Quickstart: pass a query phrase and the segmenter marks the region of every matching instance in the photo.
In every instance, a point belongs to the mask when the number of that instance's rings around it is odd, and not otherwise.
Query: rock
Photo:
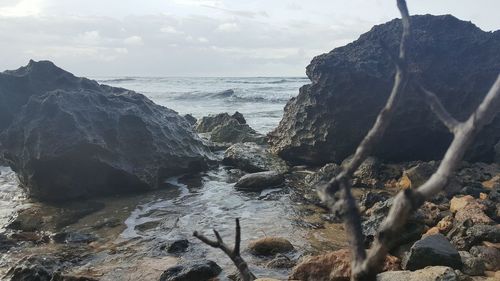
[[[241,112],[236,111],[231,117],[235,119],[241,124],[245,124],[247,123],[245,118],[244,118],[243,114],[239,113]]]
[[[284,179],[283,174],[273,171],[268,171],[266,172],[261,172],[248,174],[240,178],[236,184],[235,183],[235,188],[239,190],[252,191],[260,191],[264,189],[274,188],[280,186],[284,183]]]
[[[222,113],[215,115],[211,115],[203,117],[197,121],[196,126],[196,132],[201,133],[207,133],[212,132],[214,128],[222,124],[224,124],[231,120],[235,119],[232,117],[227,113]]]
[[[456,213],[458,210],[462,209],[467,205],[475,201],[474,197],[473,197],[469,195],[465,195],[467,196],[459,197],[453,197],[450,202],[450,210],[452,213]]]
[[[224,154],[223,164],[235,167],[248,172],[252,173],[266,171],[274,171],[284,173],[288,171],[288,166],[284,161],[268,152],[265,147],[252,143],[237,143],[227,149]]]
[[[453,225],[453,217],[449,215],[447,216],[446,216],[438,222],[436,226],[439,230],[440,233],[445,234],[446,234],[452,229]]]
[[[360,207],[362,210],[366,210],[370,208],[375,204],[378,202],[382,202],[385,201],[390,198],[390,194],[386,192],[376,192],[370,191],[362,195],[359,203]]]
[[[61,268],[61,264],[58,260],[54,258],[49,256],[35,255],[30,255],[23,258],[15,265],[10,269],[4,277],[6,280],[15,281],[25,281],[29,280],[44,281],[51,281],[54,273]]]
[[[83,276],[67,275],[63,275],[58,272],[55,272],[51,280],[52,281],[99,281],[99,280],[94,278]]]
[[[9,238],[3,234],[0,234],[0,253],[6,252],[7,251],[16,245],[15,241],[14,240]]]
[[[266,136],[259,134],[248,125],[246,124],[241,124],[235,119],[230,119],[224,123],[215,127],[211,132],[210,139],[212,142],[223,143],[233,143],[250,142],[254,142],[261,145],[266,144]]]
[[[401,21],[396,19],[374,27],[352,43],[316,57],[307,68],[307,75],[312,83],[302,87],[298,96],[287,102],[283,118],[277,128],[269,134],[272,151],[293,164],[321,165],[332,162],[339,163],[352,153],[375,121],[377,115],[385,103],[393,85],[394,65],[387,54],[387,49],[392,53],[397,54],[401,33]],[[497,77],[500,58],[500,32],[483,32],[472,23],[459,20],[452,16],[415,15],[411,17],[414,43],[408,58],[413,77],[437,93],[445,108],[455,117],[460,120],[467,118],[483,98]],[[425,103],[416,87],[408,87],[400,99],[392,121],[372,155],[383,160],[398,162],[416,160],[430,160],[441,159],[449,144],[452,136]],[[500,140],[500,117],[498,117],[480,133],[465,155],[465,160],[492,162],[495,156],[494,147]]]
[[[429,202],[424,202],[424,204],[419,208],[417,216],[418,216],[422,219],[425,224],[429,226],[433,226],[437,224],[442,218],[441,212],[439,208],[436,204]]]
[[[500,250],[493,247],[477,246],[475,246],[470,249],[470,253],[475,257],[479,258],[483,261],[485,265],[485,269],[489,271],[496,271],[500,270]]]
[[[281,254],[278,254],[278,255],[266,264],[267,269],[268,268],[281,269],[286,269],[294,267],[296,264],[297,263],[286,256]]]
[[[248,249],[251,253],[255,255],[266,256],[271,256],[280,253],[285,253],[294,250],[293,245],[287,240],[283,238],[279,237],[265,237],[257,240],[251,241],[248,245]]]
[[[197,123],[197,119],[192,115],[191,114],[187,114],[185,115],[184,116],[184,117],[191,126],[193,126]]]
[[[167,252],[169,253],[176,254],[181,253],[186,251],[189,246],[190,242],[186,239],[181,239],[179,240],[174,241],[168,245]]]
[[[24,105],[15,116],[0,136],[1,152],[30,196],[39,200],[56,201],[101,195],[157,189],[164,179],[179,174],[198,171],[207,167],[211,153],[201,140],[192,130],[186,119],[178,115],[175,111],[155,104],[143,95],[127,90],[105,86],[84,78],[78,78],[49,62],[35,62],[31,61],[29,65],[14,71],[7,71],[0,74],[0,89],[8,87],[9,91],[1,90],[0,96],[11,95],[22,97],[26,96]],[[15,107],[16,103],[7,98],[7,107]]]
[[[448,240],[446,237],[440,234],[429,236],[418,241],[411,247],[410,251],[403,261],[402,264],[403,269],[412,270],[416,270],[421,269],[427,266],[434,266],[438,265],[447,266],[457,269],[461,269],[462,265],[461,257],[458,252]]]
[[[431,266],[415,271],[391,271],[383,272],[377,275],[377,281],[435,281],[461,281],[453,269],[449,267],[441,266]]]
[[[97,239],[94,235],[85,233],[71,232],[61,232],[57,233],[52,236],[52,240],[56,243],[69,243],[67,244],[76,243],[90,243],[97,240]]]
[[[351,264],[351,258],[349,250],[344,249],[317,256],[307,257],[301,261],[298,265],[294,267],[290,275],[289,280],[318,281],[332,281],[349,280],[351,273],[350,262]],[[399,259],[392,256],[388,256],[385,261],[383,270],[395,270],[399,269]]]
[[[172,267],[163,272],[160,278],[160,281],[202,281],[209,280],[219,275],[222,270],[215,262],[208,260],[202,260],[200,261],[196,261],[190,262]]]
[[[472,256],[469,252],[465,251],[460,251],[459,254],[460,254],[463,265],[461,271],[466,274],[469,275],[475,276],[480,275],[484,275],[485,268],[485,264],[483,260],[480,258]]]
[[[7,223],[7,228],[17,230],[28,232],[38,231],[44,225],[44,221],[41,215],[41,210],[37,208],[28,208],[26,209],[20,210],[14,218],[10,220],[8,224]]]
[[[325,183],[332,179],[333,177],[337,176],[341,169],[339,165],[334,163],[328,163],[322,167],[316,172],[312,174],[306,175],[305,180],[306,184],[312,187],[322,183]]]
[[[475,224],[494,224],[495,222],[489,217],[485,214],[486,206],[476,202],[467,205],[463,208],[457,211],[455,215],[455,220],[459,222],[464,222],[462,221],[470,220]]]
[[[438,164],[434,161],[429,162],[419,162],[414,166],[408,169],[403,171],[403,175],[399,182],[400,183],[400,187],[405,189],[408,188],[417,188],[428,180],[428,178],[436,171]]]

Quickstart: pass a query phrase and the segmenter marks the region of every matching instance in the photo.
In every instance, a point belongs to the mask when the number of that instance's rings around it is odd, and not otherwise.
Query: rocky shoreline
[[[232,237],[232,218],[242,217],[244,255],[253,271],[260,277],[294,280],[348,280],[350,275],[350,256],[341,218],[336,210],[329,211],[320,200],[315,188],[338,174],[343,161],[350,161],[349,156],[385,99],[392,72],[389,61],[383,54],[379,39],[393,43],[399,31],[399,20],[375,27],[355,42],[314,59],[307,71],[312,83],[303,87],[298,97],[288,102],[281,125],[268,136],[259,134],[249,126],[241,113],[222,113],[197,119],[155,104],[143,95],[128,90],[101,85],[94,81],[76,77],[48,62],[31,62],[25,67],[0,74],[0,159],[13,170],[1,169],[10,176],[15,172],[28,199],[20,200],[27,205],[15,211],[0,232],[0,276],[6,280],[239,280],[224,255],[198,241],[191,235],[194,230],[208,232],[212,228],[221,228],[224,237]],[[384,271],[376,278],[383,281],[398,280],[499,280],[500,274],[500,168],[498,148],[500,144],[500,120],[498,116],[469,150],[468,162],[463,162],[443,193],[426,203],[413,215],[385,260]],[[393,203],[393,194],[418,187],[435,171],[449,136],[430,116],[422,104],[415,102],[415,93],[410,91],[393,126],[376,155],[367,159],[354,174],[352,182],[362,215],[364,241],[367,248]],[[499,32],[486,32],[450,16],[413,16],[416,34],[427,34],[417,38],[414,53],[420,60],[411,65],[422,78],[441,91],[443,103],[454,113],[465,116],[479,101],[492,76],[500,71]],[[450,67],[457,60],[465,65]],[[449,52],[451,43],[459,45]]]

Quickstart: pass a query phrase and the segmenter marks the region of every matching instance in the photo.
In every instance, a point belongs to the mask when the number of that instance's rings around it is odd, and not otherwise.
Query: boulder
[[[298,265],[294,267],[290,275],[289,280],[316,281],[340,281],[344,280],[348,281],[350,279],[351,271],[350,262],[351,264],[351,258],[350,251],[345,249],[335,251],[317,256],[307,257],[302,260]],[[383,271],[391,270],[399,270],[399,259],[393,256],[387,256],[385,261]]]
[[[224,157],[222,163],[229,166],[232,166],[251,173],[266,171],[276,171],[282,173],[287,172],[289,168],[286,162],[267,151],[266,147],[252,143],[237,143],[228,148],[224,153]]]
[[[283,174],[273,171],[267,171],[265,172],[260,172],[256,173],[248,174],[240,178],[236,184],[235,183],[235,188],[239,190],[252,191],[260,191],[264,189],[279,187],[284,183],[284,179]]]
[[[215,115],[211,115],[203,117],[197,121],[195,130],[199,133],[208,133],[213,131],[215,127],[216,127],[229,121],[234,119],[227,113],[222,113]]]
[[[285,253],[294,250],[293,246],[287,239],[279,237],[266,237],[251,241],[248,245],[248,249],[251,253],[255,255],[266,256],[272,256],[279,253]]]
[[[278,255],[266,264],[266,268],[281,269],[286,269],[294,267],[296,264],[297,263],[293,260],[282,254],[278,254]]]
[[[84,78],[78,78],[49,62],[33,62],[15,71],[7,71],[0,74],[0,96],[5,97],[30,95],[14,118],[0,118],[2,124],[10,126],[0,134],[1,153],[18,176],[22,185],[31,197],[42,200],[55,201],[85,197],[155,189],[167,178],[178,174],[195,172],[207,167],[211,153],[198,136],[193,132],[189,123],[174,111],[155,104],[143,95],[123,89],[109,87]],[[8,99],[8,105],[14,107],[18,104]]]
[[[453,269],[449,267],[441,266],[431,266],[415,271],[393,271],[383,272],[377,275],[377,281],[403,281],[401,280],[410,281],[460,281],[459,277]]]
[[[305,164],[318,165],[333,162],[338,163],[353,153],[356,147],[372,126],[379,112],[385,104],[393,85],[395,67],[387,52],[397,54],[402,30],[400,20],[396,19],[384,24],[375,26],[368,32],[360,36],[356,41],[325,54],[315,57],[307,68],[307,75],[312,83],[302,87],[298,96],[291,99],[286,105],[284,115],[278,127],[269,134],[272,150],[286,160],[295,165]],[[412,77],[437,94],[446,109],[458,120],[466,119],[482,100],[497,77],[500,66],[500,32],[485,32],[470,22],[462,21],[450,15],[435,16],[431,15],[416,15],[411,17],[412,25],[412,42],[408,57]],[[441,159],[453,136],[430,110],[418,89],[409,84],[399,101],[393,118],[381,140],[377,145],[373,155],[383,160],[398,162],[416,160],[432,160]],[[494,146],[500,141],[500,115],[481,131],[464,156],[467,161],[493,161],[495,156]]]
[[[163,272],[160,278],[160,281],[204,281],[209,280],[217,276],[221,273],[222,269],[215,262],[208,260],[197,261],[189,262],[169,268]]]
[[[451,267],[455,269],[462,269],[462,261],[459,253],[453,246],[446,237],[440,234],[433,235],[428,236],[416,242],[411,248],[409,253],[403,260],[402,265],[404,269],[411,270],[416,270],[421,269],[427,266],[434,266],[438,265]]]
[[[266,144],[266,139],[264,135],[259,134],[254,130],[247,124],[241,124],[235,119],[230,119],[224,123],[215,127],[211,132],[210,137],[211,142],[224,143],[231,143],[250,142],[254,142],[258,144]]]

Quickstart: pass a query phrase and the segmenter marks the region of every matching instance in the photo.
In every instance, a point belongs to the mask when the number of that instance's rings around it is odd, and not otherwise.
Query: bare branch
[[[394,80],[394,84],[386,104],[379,114],[374,125],[369,131],[358,147],[351,161],[342,167],[342,171],[334,178],[330,180],[326,186],[318,189],[321,199],[328,204],[331,209],[333,206],[335,192],[339,190],[339,186],[342,187],[345,204],[345,212],[344,217],[346,228],[350,231],[351,244],[353,247],[352,268],[360,267],[365,256],[363,236],[360,224],[359,211],[350,191],[350,185],[347,183],[355,172],[373,149],[383,135],[391,120],[394,113],[397,101],[399,97],[405,88],[409,78],[406,59],[406,51],[410,34],[410,18],[405,0],[397,0],[397,5],[402,17],[402,24],[403,30],[400,45],[398,58],[396,58],[396,72]]]
[[[500,111],[500,74],[494,84],[483,101],[465,122],[461,123],[457,123],[454,133],[454,138],[443,159],[436,172],[421,186],[416,191],[408,190],[399,193],[396,197],[393,205],[382,225],[372,247],[369,252],[367,258],[361,268],[356,268],[356,272],[352,273],[358,278],[354,280],[373,280],[379,271],[386,256],[391,247],[391,241],[398,235],[411,213],[417,209],[427,200],[431,198],[443,190],[453,173],[458,167],[462,160],[467,148],[477,134],[483,127],[491,122]]]
[[[238,217],[236,219],[236,224],[235,245],[234,249],[230,249],[224,242],[218,231],[214,229],[213,232],[216,237],[217,241],[213,241],[201,234],[196,231],[192,234],[197,238],[206,244],[212,247],[221,249],[233,262],[237,268],[243,281],[251,281],[256,279],[255,275],[249,270],[248,265],[243,259],[240,254],[241,233],[241,229]]]
[[[449,114],[442,104],[439,99],[434,93],[429,91],[420,85],[418,87],[421,92],[425,95],[425,100],[426,102],[434,113],[440,120],[449,130],[450,132],[454,133],[458,126],[459,122]]]

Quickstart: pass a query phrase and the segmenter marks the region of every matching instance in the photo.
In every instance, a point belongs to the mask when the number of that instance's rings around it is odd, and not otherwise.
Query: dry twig
[[[196,231],[192,234],[197,238],[206,244],[212,247],[221,249],[233,262],[237,268],[243,281],[251,281],[256,279],[255,275],[249,270],[248,265],[243,259],[240,254],[241,233],[241,229],[238,217],[236,219],[236,223],[235,244],[234,248],[230,249],[223,241],[220,235],[217,230],[213,230],[217,240],[215,241],[208,238],[201,234]]]

